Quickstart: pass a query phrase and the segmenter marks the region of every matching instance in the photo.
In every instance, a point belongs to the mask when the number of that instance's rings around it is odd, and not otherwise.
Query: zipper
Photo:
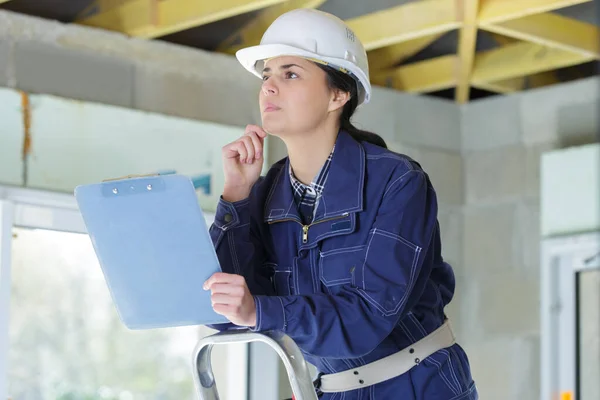
[[[305,225],[295,219],[284,219],[276,221],[269,221],[268,224],[272,224],[280,222],[292,221],[297,223],[301,225],[302,227],[302,243],[305,244],[308,242],[308,231],[311,226],[319,224],[325,222],[338,219],[341,219],[348,216],[350,214],[348,213],[343,213],[342,215],[335,217],[325,219],[315,222],[312,223],[308,225]]]

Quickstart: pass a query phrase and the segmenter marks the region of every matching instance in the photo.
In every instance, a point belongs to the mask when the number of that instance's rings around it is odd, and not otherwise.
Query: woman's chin
[[[263,118],[262,121],[262,128],[269,134],[275,136],[279,136],[282,134],[284,134],[285,130],[284,124],[280,123],[277,121],[272,121],[268,119],[270,118]]]

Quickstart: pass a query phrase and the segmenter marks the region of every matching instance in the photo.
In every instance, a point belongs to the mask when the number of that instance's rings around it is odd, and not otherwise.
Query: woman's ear
[[[348,92],[337,89],[332,90],[332,96],[330,101],[329,110],[331,112],[335,111],[344,107],[344,106],[350,99],[350,93]]]

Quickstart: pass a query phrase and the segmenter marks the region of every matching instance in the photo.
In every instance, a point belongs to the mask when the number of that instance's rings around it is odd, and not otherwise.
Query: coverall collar
[[[335,149],[331,163],[329,174],[322,196],[319,202],[314,221],[335,217],[363,210],[363,194],[365,171],[365,151],[362,145],[351,137],[346,131],[341,129],[336,140]],[[265,222],[272,222],[286,219],[301,220],[294,202],[293,193],[289,173],[289,157],[286,157],[284,166],[280,170],[265,203]]]

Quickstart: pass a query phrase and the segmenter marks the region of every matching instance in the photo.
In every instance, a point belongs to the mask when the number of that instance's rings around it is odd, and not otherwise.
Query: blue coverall
[[[232,204],[220,199],[210,232],[223,271],[243,275],[255,300],[257,315],[256,331],[279,330],[291,337],[301,349],[307,361],[324,374],[339,372],[369,363],[408,347],[440,326],[445,320],[444,308],[454,296],[455,280],[452,268],[442,259],[436,194],[427,175],[416,162],[408,157],[365,142],[358,142],[342,129],[338,135],[327,181],[312,224],[303,225],[293,198],[287,157],[276,163],[254,186],[249,198]],[[470,400],[479,399],[467,357],[458,343],[428,357],[403,375],[369,387],[340,393],[324,393],[322,399],[368,400],[383,399],[416,400]],[[223,324],[216,329],[228,329]]]

